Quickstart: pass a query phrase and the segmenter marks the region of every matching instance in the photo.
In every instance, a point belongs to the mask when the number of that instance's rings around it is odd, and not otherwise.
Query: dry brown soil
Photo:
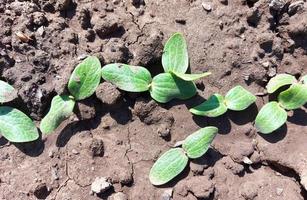
[[[147,67],[154,75],[161,72],[161,57],[163,45],[172,32],[181,32],[185,35],[189,48],[191,72],[212,71],[212,76],[197,82],[198,95],[187,101],[175,101],[162,105],[153,102],[147,93],[137,94],[124,93],[105,83],[93,97],[78,104],[77,114],[64,122],[53,134],[44,137],[40,141],[27,144],[10,144],[4,138],[0,138],[0,200],[50,199],[63,200],[121,199],[142,200],[170,199],[167,195],[171,190],[173,200],[217,199],[222,200],[246,199],[251,200],[307,200],[307,107],[290,112],[287,124],[271,135],[267,136],[256,133],[253,122],[258,111],[269,98],[264,88],[269,79],[279,73],[293,74],[298,78],[307,73],[307,1],[287,0],[274,2],[285,2],[281,7],[269,8],[270,0],[108,0],[18,0],[0,0],[0,78],[9,82],[18,90],[19,98],[8,105],[19,108],[38,122],[48,110],[52,97],[57,94],[67,93],[66,84],[73,69],[86,55],[97,55],[102,63],[121,62]],[[199,159],[191,161],[183,173],[172,182],[162,187],[153,187],[148,180],[149,170],[158,156],[196,130],[207,125],[216,125],[220,131],[208,153]],[[238,83],[259,96],[256,104],[243,112],[229,112],[222,117],[210,118],[193,116],[187,109],[200,103],[211,94],[217,92],[224,94]],[[99,195],[90,194],[90,186],[96,177],[105,177],[113,184],[110,189]],[[23,42],[15,35],[19,31],[30,37],[31,41]],[[244,164],[246,157],[251,160],[253,164]],[[203,3],[212,9],[204,10]]]

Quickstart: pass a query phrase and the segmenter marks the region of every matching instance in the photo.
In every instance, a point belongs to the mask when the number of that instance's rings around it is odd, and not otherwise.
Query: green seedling
[[[117,86],[119,89],[130,92],[142,92],[149,91],[152,98],[161,103],[166,103],[175,98],[183,100],[188,99],[195,95],[197,91],[195,85],[192,81],[202,78],[211,74],[209,72],[200,74],[185,74],[188,68],[189,63],[187,45],[183,35],[179,33],[174,33],[165,45],[162,57],[162,64],[165,72],[160,74],[152,78],[151,74],[146,68],[139,66],[134,66],[118,63],[105,65],[102,69],[102,78]]]
[[[287,120],[287,114],[286,110],[290,110],[297,109],[303,106],[307,101],[307,75],[303,76],[300,81],[297,81],[294,76],[287,74],[279,74],[270,80],[266,87],[269,94],[273,93],[283,86],[290,85],[290,87],[284,91],[279,94],[277,100],[279,101],[273,101],[268,103],[262,107],[257,116],[255,121],[255,125],[258,131],[264,134],[269,134],[281,127]]]
[[[255,102],[256,101],[256,97],[248,91],[241,86],[237,86],[228,91],[225,97],[219,94],[214,94],[210,96],[208,100],[199,105],[195,107],[190,109],[190,110],[193,114],[210,117],[216,117],[221,115],[225,113],[228,109],[236,111],[241,111],[245,109]]]
[[[25,114],[17,109],[11,107],[5,106],[0,106],[0,134],[9,141],[18,143],[35,141],[39,138],[39,134],[37,129],[33,121]],[[17,92],[12,86],[5,82],[0,81],[0,103],[5,103],[11,101],[17,97]]]
[[[150,171],[149,178],[150,182],[154,185],[162,185],[168,182],[181,173],[184,169],[188,163],[189,158],[194,159],[198,158],[204,155],[208,150],[212,142],[218,131],[217,127],[209,126],[210,127],[203,128],[197,131],[189,136],[183,141],[182,148],[174,148],[169,150],[162,155],[154,164]]]
[[[93,56],[89,56],[78,65],[74,70],[69,80],[68,85],[68,89],[71,95],[59,95],[55,96],[52,100],[50,109],[46,116],[42,120],[40,125],[40,129],[44,135],[52,132],[66,119],[73,113],[74,108],[76,100],[82,100],[86,98],[92,96],[100,82],[101,76],[101,66],[100,62],[98,58]]]

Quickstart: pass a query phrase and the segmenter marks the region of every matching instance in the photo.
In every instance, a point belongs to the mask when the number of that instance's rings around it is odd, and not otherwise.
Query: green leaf
[[[207,72],[199,74],[187,74],[172,72],[174,74],[178,77],[184,80],[189,81],[194,81],[207,76],[211,74],[211,72]]]
[[[144,67],[127,65],[127,64],[116,63],[114,64],[109,64],[103,67],[102,70],[102,77],[106,80],[117,86],[120,89],[125,91],[134,92],[143,92],[149,90],[150,84],[152,80],[150,72],[145,68]]]
[[[225,97],[225,102],[228,109],[236,111],[240,111],[245,109],[250,106],[250,105],[256,101],[256,97],[251,93],[245,89],[241,86],[237,86],[228,91],[228,92]]]
[[[271,79],[270,80],[266,87],[268,92],[269,93],[273,93],[281,87],[287,85],[291,85],[291,84],[296,82],[296,80],[294,76],[287,74],[279,74],[277,75]]]
[[[183,100],[189,99],[190,98],[196,94],[196,87],[194,83],[190,81],[185,81],[169,73],[162,73],[154,77],[151,85],[150,92],[152,98],[161,103],[165,103],[175,98]]]
[[[302,77],[301,80],[303,83],[307,85],[307,75],[306,75]]]
[[[59,125],[73,113],[75,102],[72,97],[65,95],[61,96],[57,95],[52,100],[50,109],[46,116],[42,119],[40,126],[40,129],[43,134],[47,134],[50,133],[56,129]]]
[[[304,105],[307,101],[307,85],[303,84],[296,83],[292,85],[288,89],[280,93],[278,97],[278,101],[282,107],[289,110],[296,109],[297,109]]]
[[[98,58],[93,56],[89,56],[79,64],[77,66],[74,70],[71,76],[68,84],[68,88],[70,92],[75,98],[77,100],[81,100],[86,98],[92,95],[95,91],[100,82],[101,76],[101,66],[100,62]]]
[[[198,158],[205,154],[209,148],[218,131],[218,128],[211,126],[209,126],[201,129],[188,136],[184,141],[183,145],[182,146],[185,151],[186,152],[188,157],[192,159]]]
[[[183,35],[180,33],[174,33],[166,43],[164,47],[162,58],[162,64],[165,72],[174,72],[183,74],[187,71],[189,63],[187,45]]]
[[[287,118],[287,112],[282,108],[281,108],[277,102],[273,101],[268,103],[262,107],[257,116],[255,121],[255,125],[258,131],[264,134],[268,134],[278,129],[279,128],[286,122]]]
[[[154,164],[150,171],[149,177],[150,181],[153,185],[162,185],[170,181],[171,180],[183,171],[188,162],[188,158],[185,154],[183,150],[180,148],[175,148],[169,150],[162,155]]]
[[[33,121],[25,114],[17,109],[5,106],[1,106],[0,109],[0,132],[8,141],[13,142],[19,143],[24,142],[29,142],[37,140],[39,137],[38,131]]]
[[[9,102],[16,98],[17,96],[17,92],[12,86],[5,82],[0,80],[0,103],[4,103]]]
[[[219,116],[223,114],[227,111],[227,108],[224,102],[224,98],[222,95],[218,94],[212,94],[214,95],[210,96],[208,100],[199,105],[195,107],[190,109],[190,112],[194,114],[204,116],[211,117],[215,117]]]

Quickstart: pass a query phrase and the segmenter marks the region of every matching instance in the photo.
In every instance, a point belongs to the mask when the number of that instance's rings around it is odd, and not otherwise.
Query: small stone
[[[304,1],[300,0],[301,1],[297,1],[290,4],[288,8],[288,13],[291,15],[293,15],[297,13],[298,11],[303,9],[304,7]]]
[[[270,4],[269,5],[270,8],[277,11],[281,11],[285,5],[286,4],[284,0],[271,0]]]
[[[90,146],[90,150],[93,158],[94,157],[98,157],[96,156],[102,157],[104,154],[104,144],[102,140],[98,139],[93,139],[91,144]]]
[[[43,36],[45,32],[44,26],[42,26],[37,29],[37,33],[41,36]]]
[[[97,177],[91,185],[91,191],[97,194],[98,194],[102,193],[106,191],[110,188],[111,188],[112,185],[109,183],[105,177]]]
[[[283,189],[281,188],[276,188],[276,193],[279,197],[283,192]]]
[[[274,77],[277,73],[277,71],[275,67],[271,67],[270,69],[269,67],[268,74],[269,77]]]
[[[203,9],[207,11],[208,12],[209,12],[213,9],[212,8],[211,4],[207,3],[202,3],[202,5]]]
[[[243,156],[243,163],[250,165],[254,163],[249,159],[249,158],[245,156],[244,158]]]
[[[170,129],[168,125],[166,124],[161,124],[157,129],[158,135],[163,138],[167,138],[170,137],[171,133],[170,135]]]
[[[182,141],[177,141],[173,146],[173,147],[177,147],[182,146],[182,145],[184,142],[184,140],[180,140]]]
[[[75,149],[72,149],[72,153],[76,155],[80,153]]]
[[[169,188],[171,189],[167,189],[162,193],[161,197],[161,200],[171,200],[173,192],[173,188]]]
[[[270,62],[268,61],[266,61],[262,63],[262,66],[266,69],[270,67]]]
[[[48,156],[51,158],[53,158],[54,154],[55,153],[51,150],[50,152],[49,150]]]

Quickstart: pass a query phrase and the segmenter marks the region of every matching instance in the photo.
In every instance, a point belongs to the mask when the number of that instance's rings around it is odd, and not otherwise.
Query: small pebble
[[[283,192],[283,189],[281,188],[276,188],[276,193],[279,197]]]
[[[72,153],[76,155],[80,153],[75,149],[72,149]]]
[[[112,185],[109,183],[105,177],[97,177],[91,185],[91,191],[97,194],[99,194],[104,192],[109,189]]]
[[[208,12],[209,12],[213,9],[212,8],[211,4],[207,3],[202,3],[202,5],[203,9],[207,11]]]

